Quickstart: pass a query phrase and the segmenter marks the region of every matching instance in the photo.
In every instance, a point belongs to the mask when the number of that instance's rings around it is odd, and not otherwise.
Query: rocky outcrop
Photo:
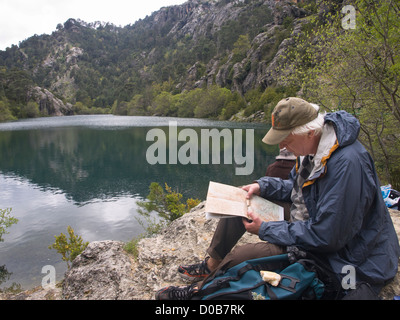
[[[126,254],[123,248],[125,243],[115,241],[103,241],[99,242],[93,242],[87,247],[85,251],[74,260],[72,267],[66,274],[63,283],[63,298],[69,300],[83,299],[102,300],[112,300],[131,299],[135,287],[133,267],[135,265],[133,258]]]
[[[142,239],[139,244],[139,254],[136,260],[124,251],[124,243],[115,241],[92,242],[81,255],[75,259],[70,269],[65,275],[62,290],[63,299],[114,299],[136,299],[145,300],[154,299],[154,292],[167,285],[181,285],[188,284],[177,273],[177,269],[180,264],[189,264],[203,260],[216,226],[217,220],[206,220],[203,205],[199,205],[196,209],[171,223],[165,230],[155,237]],[[242,238],[240,243],[252,241],[259,241],[258,237],[247,234]]]
[[[195,65],[188,70],[186,80],[177,87],[189,89],[216,84],[221,87],[229,87],[233,90],[243,94],[254,88],[264,88],[278,83],[279,75],[279,62],[285,55],[287,50],[294,45],[294,39],[301,33],[302,27],[308,21],[300,19],[307,15],[306,11],[289,1],[263,1],[263,4],[272,11],[273,21],[263,26],[264,31],[255,36],[251,41],[251,46],[241,61],[235,62],[233,53],[229,54],[228,59],[215,57],[208,62],[205,73],[198,81],[192,81],[193,75],[193,69]],[[237,5],[235,2],[229,3],[221,10],[215,8],[219,4],[202,3],[202,1],[187,2],[187,12],[190,12],[185,20],[181,21],[181,29],[172,28],[170,33],[178,34],[184,32],[193,35],[193,39],[206,35],[206,26],[213,26],[208,32],[216,32],[227,20],[234,20],[245,8]],[[284,36],[287,27],[283,25],[285,21],[293,20],[293,31]],[[165,9],[156,14],[165,15]],[[181,6],[174,10],[183,10]]]
[[[199,206],[179,219],[174,221],[163,231],[155,237],[142,239],[138,246],[139,254],[136,259],[125,252],[123,242],[115,241],[100,241],[90,243],[83,253],[76,258],[61,285],[51,289],[44,289],[38,288],[6,299],[59,299],[82,300],[147,300],[154,299],[154,293],[160,288],[170,285],[182,285],[189,284],[177,274],[177,269],[180,264],[190,264],[204,259],[206,251],[215,229],[218,220],[206,220],[202,203]],[[392,300],[394,296],[400,294],[400,273],[394,280],[384,288],[380,296],[386,300]],[[400,211],[391,210],[391,216],[397,232],[400,238]],[[245,234],[238,244],[260,241],[257,236]]]
[[[195,41],[208,33],[213,34],[218,31],[225,22],[229,20],[235,20],[242,11],[247,9],[243,6],[239,6],[239,1],[224,1],[226,2],[209,0],[190,0],[181,5],[165,7],[154,13],[151,20],[157,27],[162,28],[169,24],[173,25],[168,34],[178,38],[187,35],[191,35]],[[273,1],[262,1],[268,4]]]
[[[69,103],[64,104],[64,102],[58,98],[53,95],[49,90],[42,88],[36,86],[31,88],[28,93],[29,100],[33,100],[38,104],[40,113],[43,115],[54,116],[59,116],[68,115],[72,114],[72,105]]]
[[[83,48],[76,47],[72,47],[68,44],[64,43],[57,46],[54,49],[46,58],[42,63],[42,67],[46,69],[47,76],[52,79],[51,84],[49,89],[53,92],[63,97],[68,100],[73,101],[76,93],[79,87],[75,82],[74,74],[79,70],[79,61],[84,52]],[[74,22],[73,27],[77,28],[78,23],[74,19],[70,19],[65,23],[68,24],[68,21],[73,20]]]

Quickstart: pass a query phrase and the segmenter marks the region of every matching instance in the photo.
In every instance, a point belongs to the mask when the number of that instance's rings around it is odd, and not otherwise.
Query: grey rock
[[[98,300],[116,300],[126,298],[126,293],[129,292],[133,283],[132,278],[132,272],[131,268],[132,264],[131,258],[125,253],[123,247],[125,243],[117,241],[102,241],[90,243],[83,253],[74,260],[70,270],[66,272],[62,291],[64,299],[73,300],[83,299]]]
[[[68,103],[64,104],[62,100],[56,97],[53,93],[46,89],[37,86],[35,87],[31,87],[28,93],[28,98],[34,101],[38,104],[40,112],[45,115],[54,116],[59,116],[68,115],[72,113],[72,105]]]
[[[204,203],[172,223],[156,237],[142,239],[139,243],[139,254],[136,260],[124,251],[122,242],[108,241],[92,242],[74,261],[70,269],[65,275],[62,292],[63,298],[72,300],[81,299],[95,300],[122,299],[154,299],[154,293],[160,288],[170,285],[182,285],[189,284],[178,275],[177,269],[180,264],[189,264],[201,261],[205,258],[207,249],[217,224],[217,220],[205,220]],[[239,242],[259,241],[258,237],[248,234]]]

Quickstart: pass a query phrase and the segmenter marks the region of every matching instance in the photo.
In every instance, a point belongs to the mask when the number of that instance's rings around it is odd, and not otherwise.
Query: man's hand
[[[259,230],[262,223],[262,221],[258,215],[252,212],[248,212],[249,219],[243,219],[243,223],[247,231],[254,234],[258,235]],[[250,200],[253,194],[258,195],[260,195],[260,187],[258,183],[254,183],[242,187],[243,190],[247,191],[247,195],[246,198]]]
[[[260,195],[260,187],[258,183],[254,183],[242,187],[243,190],[247,191],[247,199],[250,199],[253,194],[258,195]]]
[[[248,232],[253,234],[258,235],[259,231],[260,228],[263,221],[261,219],[258,215],[252,212],[248,212],[248,215],[250,220],[246,219],[243,219],[243,223],[245,227],[245,228]]]

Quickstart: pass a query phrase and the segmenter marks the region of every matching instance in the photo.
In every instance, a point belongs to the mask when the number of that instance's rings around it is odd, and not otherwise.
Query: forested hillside
[[[244,94],[255,89],[263,90],[275,81],[267,72],[269,63],[273,60],[282,40],[290,36],[294,19],[305,16],[313,4],[304,4],[305,9],[299,8],[289,1],[266,1],[258,0],[236,1],[217,1],[191,0],[182,5],[163,8],[144,19],[122,28],[103,22],[88,23],[83,21],[71,19],[57,26],[57,30],[50,35],[36,35],[0,52],[0,96],[2,100],[2,119],[28,117],[51,114],[54,110],[48,110],[51,103],[41,103],[37,95],[46,89],[64,102],[68,106],[64,112],[73,113],[91,113],[112,112],[116,114],[149,114],[228,118],[247,104]],[[199,95],[206,100],[209,110],[194,105],[192,101],[199,101]],[[215,100],[215,107],[209,104]],[[31,90],[37,86],[41,90]]]
[[[152,115],[227,119],[265,113],[267,123],[271,110],[279,99],[291,95],[297,95],[319,104],[328,111],[344,109],[355,115],[361,122],[360,139],[373,156],[383,182],[400,187],[399,138],[400,107],[399,102],[400,56],[400,12],[398,0],[297,0],[190,0],[181,5],[162,8],[144,19],[121,28],[106,22],[87,22],[71,19],[58,25],[52,35],[36,35],[0,52],[0,121],[36,116],[99,113],[110,113],[124,115]]]

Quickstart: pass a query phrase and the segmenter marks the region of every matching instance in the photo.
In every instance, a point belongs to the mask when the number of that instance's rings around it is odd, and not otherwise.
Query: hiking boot
[[[209,258],[208,256],[207,258],[200,263],[186,266],[180,266],[178,267],[178,271],[183,278],[190,280],[201,280],[207,277],[210,273],[210,271],[207,266],[207,262]]]
[[[191,285],[182,287],[173,286],[169,286],[161,289],[157,292],[156,291],[155,298],[157,300],[190,300],[194,294],[198,291],[197,287],[194,285]]]

